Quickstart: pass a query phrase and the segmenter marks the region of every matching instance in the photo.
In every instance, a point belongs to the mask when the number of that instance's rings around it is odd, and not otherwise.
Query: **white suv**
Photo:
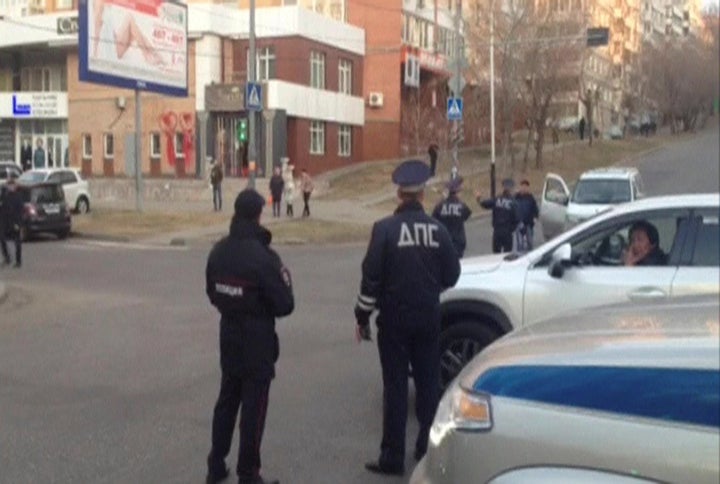
[[[44,169],[33,169],[23,173],[19,179],[20,182],[30,183],[47,182],[57,182],[62,185],[66,200],[70,208],[81,214],[86,213],[90,211],[90,200],[89,185],[87,181],[82,178],[79,170],[72,168],[48,168]]]
[[[720,234],[718,221],[720,217],[720,194],[705,194],[649,198],[632,203],[615,206],[524,255],[510,253],[463,259],[461,277],[456,285],[441,295],[442,326],[441,341],[443,382],[448,383],[474,355],[498,337],[515,329],[570,311],[630,300],[639,301],[670,298],[682,295],[703,293],[720,294]],[[638,221],[648,222],[656,228],[659,236],[658,246],[663,253],[664,265],[625,266],[621,262],[627,245],[629,228]]]
[[[571,191],[563,178],[558,175],[551,173],[546,176],[543,188],[539,218],[542,226],[543,235],[547,240],[616,204],[634,201],[644,196],[643,184],[639,171],[635,168],[618,168],[597,169],[588,171],[582,174]]]

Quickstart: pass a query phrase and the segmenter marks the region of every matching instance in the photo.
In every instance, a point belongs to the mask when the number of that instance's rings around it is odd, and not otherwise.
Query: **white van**
[[[547,175],[544,183],[540,211],[540,220],[545,241],[605,210],[610,206],[633,201],[643,197],[645,192],[639,171],[635,168],[614,167],[591,170],[581,174],[572,191],[560,175],[551,173]]]

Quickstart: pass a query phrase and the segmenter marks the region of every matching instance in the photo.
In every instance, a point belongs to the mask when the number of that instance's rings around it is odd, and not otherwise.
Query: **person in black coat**
[[[462,258],[466,247],[466,237],[464,225],[472,213],[469,207],[459,198],[458,194],[461,189],[463,179],[459,177],[452,180],[447,184],[448,194],[447,198],[436,205],[431,215],[445,226],[449,233],[459,257]]]
[[[3,265],[9,265],[11,261],[6,239],[12,239],[15,244],[15,267],[18,268],[22,266],[22,230],[24,202],[22,196],[17,187],[14,175],[11,174],[7,182],[0,195],[0,247],[3,258]]]
[[[528,180],[522,180],[520,184],[520,188],[518,192],[515,196],[518,224],[518,228],[516,232],[516,244],[519,249],[522,246],[521,241],[522,236],[525,236],[527,244],[524,248],[528,251],[533,250],[534,224],[539,215],[539,210],[534,195],[530,192]]]
[[[270,383],[275,375],[275,363],[279,355],[279,343],[275,328],[275,318],[289,315],[294,310],[294,299],[290,274],[277,254],[270,247],[271,233],[258,223],[265,199],[253,189],[244,189],[237,197],[229,235],[218,242],[209,254],[206,271],[206,292],[212,304],[220,313],[220,363],[222,372],[221,389],[214,411],[212,430],[212,448],[207,459],[208,471],[206,482],[214,484],[225,479],[229,473],[224,461],[230,450],[237,414],[241,403],[239,456],[236,470],[241,484],[258,484],[278,481],[266,481],[260,475],[261,462],[260,449],[264,429]]]
[[[378,344],[383,380],[383,433],[379,459],[365,464],[366,469],[374,473],[400,475],[404,474],[409,365],[412,367],[416,390],[416,413],[419,423],[419,432],[415,446],[415,459],[422,459],[427,449],[429,432],[439,399],[440,365],[439,335],[440,331],[439,294],[455,284],[460,274],[460,262],[449,233],[439,222],[425,213],[422,204],[425,183],[430,177],[429,167],[419,159],[403,162],[393,173],[393,182],[398,185],[398,196],[401,202],[393,215],[382,219],[374,224],[368,248],[362,264],[362,277],[360,290],[355,307],[356,333],[358,340],[371,340],[370,317],[375,308],[380,312],[376,318]]]
[[[285,183],[282,176],[280,167],[275,167],[273,174],[269,182],[269,186],[272,198],[273,217],[280,217],[281,209],[281,201]]]
[[[475,196],[481,207],[485,209],[492,209],[492,215],[493,237],[492,243],[493,247],[493,253],[512,252],[513,248],[513,234],[517,226],[517,221],[516,204],[511,191],[514,185],[513,179],[506,179],[502,181],[503,191],[501,195],[496,197],[482,200],[479,194]]]
[[[439,148],[437,144],[431,144],[428,149],[428,154],[430,162],[430,171],[431,177],[435,176],[438,157],[439,152]]]

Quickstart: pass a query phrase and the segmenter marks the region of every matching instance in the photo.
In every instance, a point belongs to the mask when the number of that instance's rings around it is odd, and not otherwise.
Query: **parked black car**
[[[62,185],[56,182],[43,182],[28,184],[18,184],[18,188],[25,203],[24,208],[22,233],[24,239],[39,233],[53,233],[60,239],[66,239],[71,230],[71,215],[70,210],[66,202]]]

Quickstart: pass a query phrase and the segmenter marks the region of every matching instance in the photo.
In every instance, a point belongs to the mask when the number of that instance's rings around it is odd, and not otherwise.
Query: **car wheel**
[[[62,240],[66,239],[69,235],[70,230],[62,230],[55,233],[57,234],[58,239]]]
[[[76,205],[76,209],[77,213],[82,214],[84,214],[90,211],[89,201],[86,197],[82,196],[77,200]]]
[[[444,389],[474,356],[500,336],[496,331],[479,321],[465,321],[454,324],[443,331],[440,336],[441,366],[441,384]]]

